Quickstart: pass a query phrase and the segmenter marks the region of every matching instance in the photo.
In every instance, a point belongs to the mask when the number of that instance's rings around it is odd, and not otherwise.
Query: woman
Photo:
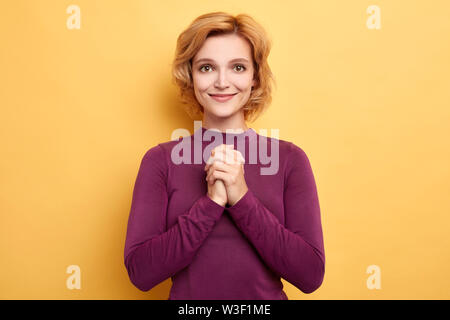
[[[246,120],[257,117],[271,102],[271,81],[273,77],[266,61],[271,47],[263,28],[249,16],[242,14],[234,17],[221,11],[199,16],[178,38],[173,74],[188,112],[191,116],[198,112],[202,117],[202,126],[190,136],[183,138],[184,148],[182,154],[178,152],[181,142],[177,140],[161,143],[147,151],[142,160],[134,188],[125,246],[124,261],[131,282],[142,291],[147,291],[171,276],[173,284],[168,299],[288,299],[283,289],[282,278],[288,281],[305,293],[314,292],[323,282],[325,261],[319,204],[314,177],[306,154],[293,143],[260,135],[246,125]],[[275,171],[263,173],[264,166],[260,159],[265,145],[270,149],[271,156],[277,155]],[[199,158],[194,146],[200,144],[203,158],[196,162]],[[215,147],[205,144],[210,136],[215,136]],[[179,157],[187,160],[180,164]]]

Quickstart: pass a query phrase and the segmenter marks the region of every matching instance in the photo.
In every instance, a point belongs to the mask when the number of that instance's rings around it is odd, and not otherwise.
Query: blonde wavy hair
[[[206,39],[210,36],[225,34],[236,34],[248,40],[252,51],[254,71],[254,78],[257,84],[253,88],[250,96],[247,102],[243,107],[245,120],[254,121],[260,114],[266,110],[272,101],[272,85],[276,85],[275,79],[268,64],[267,59],[271,49],[271,42],[263,27],[247,14],[240,14],[235,17],[225,12],[212,12],[197,17],[178,37],[175,53],[175,57],[172,66],[172,81],[179,89],[179,95],[184,108],[190,117],[194,119],[197,116],[202,116],[204,111],[202,107],[197,100],[194,92],[192,72],[192,60],[202,46]]]

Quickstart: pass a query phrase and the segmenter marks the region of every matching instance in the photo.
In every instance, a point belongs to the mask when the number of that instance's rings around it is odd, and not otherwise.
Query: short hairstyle
[[[172,81],[179,89],[180,98],[184,108],[191,118],[195,118],[198,115],[202,116],[204,111],[202,107],[197,100],[194,92],[192,70],[192,60],[202,46],[206,39],[210,36],[225,34],[236,34],[244,38],[249,42],[252,54],[254,70],[254,77],[256,84],[253,88],[247,103],[243,106],[245,120],[254,121],[262,112],[266,110],[272,101],[272,82],[276,85],[275,79],[268,64],[267,59],[271,49],[271,42],[263,27],[247,14],[240,14],[235,17],[225,12],[213,12],[199,16],[178,36],[174,60],[172,66]]]

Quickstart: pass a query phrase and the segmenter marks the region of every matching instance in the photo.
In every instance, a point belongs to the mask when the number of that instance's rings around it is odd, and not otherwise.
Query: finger
[[[225,149],[225,145],[224,144],[220,144],[222,145],[219,145],[215,147],[211,150],[211,156],[213,156],[219,151],[223,149]]]
[[[212,172],[208,174],[206,178],[206,179],[210,185],[214,184],[214,180],[211,175]]]
[[[215,153],[220,152],[218,151],[234,150],[234,145],[222,144],[214,148]]]
[[[209,168],[207,174],[206,173],[206,178],[207,180],[211,179],[211,176],[214,171],[217,171],[222,172],[226,174],[230,174],[232,172],[232,168],[226,168],[227,165],[223,163],[216,162],[214,165]],[[225,167],[222,167],[223,166]]]
[[[227,172],[221,165],[225,163],[217,161],[212,164],[211,164],[206,172],[206,177],[207,177],[215,170],[217,170]]]
[[[226,155],[223,151],[219,150],[216,150],[214,154],[215,155],[210,156],[206,163],[208,166],[208,164],[211,165],[214,161],[218,161],[225,162],[226,160]]]
[[[226,163],[218,161],[215,161],[209,168],[209,170],[217,170],[225,172],[229,172],[234,169],[233,168],[232,166]]]
[[[245,160],[240,151],[233,149],[229,148],[225,150],[226,153],[231,155],[227,158],[226,156],[226,159],[228,159],[232,160],[232,163],[238,163],[240,164],[245,163]]]
[[[209,178],[208,176],[207,183],[211,188],[214,184],[215,184],[217,180],[221,180],[214,177],[215,176],[210,176]]]
[[[240,175],[239,171],[236,171],[236,168],[225,163],[219,162],[214,162],[214,164],[208,169],[206,179],[209,179],[214,171],[217,171],[222,172],[230,176],[239,175]],[[245,175],[244,165],[241,165],[242,171],[242,175]]]
[[[234,149],[234,145],[222,145],[220,146],[225,146],[225,148],[218,149],[227,153],[230,152],[237,155],[237,157],[235,157],[233,156],[234,161],[237,162],[241,163],[245,163],[245,160],[240,151]]]
[[[210,179],[213,179],[215,181],[217,179],[221,180],[225,183],[227,183],[229,175],[227,173],[220,171],[214,170],[211,174]]]
[[[223,144],[216,146],[213,150],[212,148],[211,155],[212,155],[217,152],[221,150],[223,151],[228,150],[234,150],[234,145],[230,144]]]
[[[210,181],[210,177],[212,172],[211,170],[208,170],[206,177],[206,182],[207,180],[209,184],[212,184],[212,181]]]
[[[235,150],[231,149],[227,148],[227,149],[223,151],[224,156],[225,160],[225,163],[232,164],[236,164],[237,162],[237,156],[234,151]]]
[[[219,146],[218,146],[211,151],[211,155],[210,157],[206,162],[206,164],[210,164],[216,160],[217,160],[231,164],[237,163],[241,164],[245,163],[245,158],[243,157],[241,152],[237,150],[234,150],[232,145],[227,145],[223,144]],[[206,171],[208,167],[205,167]]]
[[[242,164],[246,163],[245,162],[245,159],[242,154],[241,152],[237,151],[236,152],[238,155],[238,162]]]
[[[217,146],[211,150],[211,155],[209,156],[215,156],[217,153],[225,150],[228,149],[225,144],[222,144]]]
[[[206,165],[211,165],[213,161],[218,160],[217,153],[215,153],[214,149],[212,152],[211,150],[211,155],[206,162]]]
[[[219,145],[213,148],[211,152],[211,154],[212,154],[218,151],[228,149],[228,147],[232,146],[230,145],[222,144],[220,145]]]
[[[243,163],[242,158],[236,150],[228,148],[225,149],[217,150],[215,154],[218,157],[216,159],[226,163],[231,164]],[[213,158],[213,160],[210,161],[214,161],[214,160]]]
[[[214,175],[214,172],[220,172],[226,174],[228,173],[212,168],[211,168],[208,173],[205,179],[206,179],[207,182],[208,180],[208,184],[214,184],[217,179]]]
[[[219,151],[220,152],[217,152],[207,160],[206,165],[209,167],[214,161],[218,161],[225,162],[225,155],[224,153]]]

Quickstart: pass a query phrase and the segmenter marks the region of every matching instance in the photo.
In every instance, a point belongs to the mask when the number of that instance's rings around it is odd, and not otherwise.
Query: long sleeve
[[[225,208],[210,199],[206,194],[197,199],[190,209],[178,216],[176,224],[166,231],[166,212],[168,204],[168,194],[167,189],[168,167],[167,158],[163,147],[157,145],[146,152],[141,162],[134,187],[131,207],[128,222],[124,253],[124,262],[131,282],[140,290],[147,291],[159,283],[170,277],[190,264],[196,252],[211,231],[223,212]]]
[[[285,226],[265,207],[250,189],[240,200],[228,209],[233,219],[258,252],[270,269],[305,293],[310,293],[316,290],[322,283],[325,270],[325,259],[319,203],[314,176],[308,159],[304,151],[290,142],[290,151],[288,157],[285,174],[284,198],[285,220]]]

